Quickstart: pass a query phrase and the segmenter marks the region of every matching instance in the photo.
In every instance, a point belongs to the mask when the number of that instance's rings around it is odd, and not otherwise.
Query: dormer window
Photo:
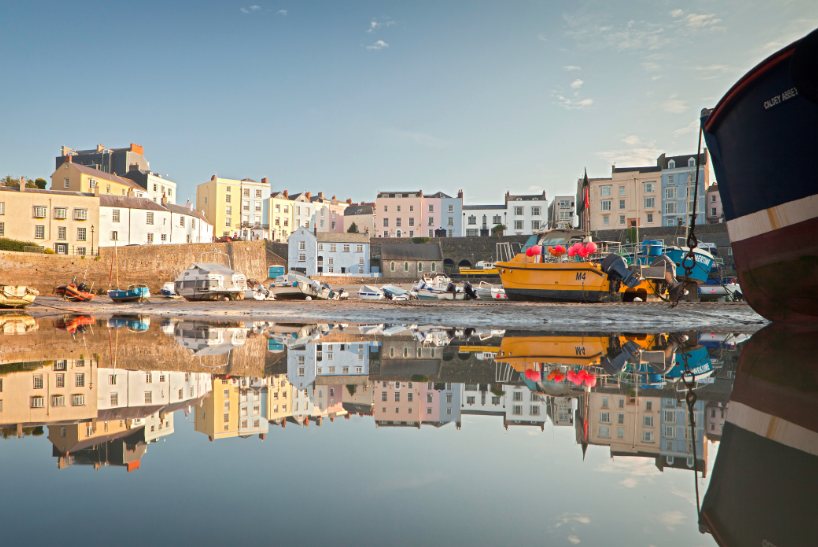
[[[668,163],[668,169],[675,169],[675,161],[673,160],[669,160]]]
[[[695,159],[693,158],[689,158],[688,165],[690,167],[695,167]]]

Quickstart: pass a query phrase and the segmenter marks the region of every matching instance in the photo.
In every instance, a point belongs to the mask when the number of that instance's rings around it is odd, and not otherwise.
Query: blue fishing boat
[[[136,285],[130,285],[126,290],[116,289],[108,290],[107,294],[110,299],[116,303],[135,302],[141,302],[151,297],[150,290],[145,284],[138,284]]]

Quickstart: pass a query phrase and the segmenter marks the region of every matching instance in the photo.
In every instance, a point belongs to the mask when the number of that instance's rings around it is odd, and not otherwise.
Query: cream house
[[[148,197],[148,191],[132,180],[72,162],[72,156],[67,156],[68,160],[61,165],[51,176],[52,181],[51,190],[82,192],[87,193],[112,194],[116,195],[140,197]]]

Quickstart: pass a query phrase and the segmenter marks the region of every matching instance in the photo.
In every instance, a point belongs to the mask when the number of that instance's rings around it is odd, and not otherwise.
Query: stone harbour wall
[[[263,242],[232,242],[226,243],[127,246],[116,249],[109,247],[101,247],[99,257],[54,255],[0,251],[0,284],[32,286],[44,294],[51,294],[54,287],[69,282],[75,277],[79,279],[85,278],[88,285],[94,284],[94,290],[107,290],[111,273],[112,259],[116,253],[118,263],[119,287],[124,288],[131,284],[147,284],[153,293],[157,293],[165,282],[174,281],[178,275],[192,263],[200,261],[203,253],[215,250],[227,254],[234,269],[245,274],[247,278],[262,281],[267,280],[267,266],[270,259],[275,263],[274,255],[268,252]],[[205,260],[227,263],[224,255],[204,255]],[[116,286],[117,268],[114,267],[112,284]]]

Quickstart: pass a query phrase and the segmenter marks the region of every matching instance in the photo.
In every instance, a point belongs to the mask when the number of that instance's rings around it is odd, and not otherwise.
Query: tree
[[[20,178],[15,178],[10,175],[8,175],[0,179],[0,184],[1,184],[7,187],[20,188]],[[26,188],[40,188],[35,182],[28,178],[26,178]],[[36,179],[43,181],[43,190],[45,187],[45,179]]]
[[[47,183],[46,179],[41,178],[37,178],[34,182],[37,188],[42,189],[46,189]]]
[[[496,224],[491,230],[492,234],[498,237],[498,238],[502,236],[505,230],[507,229],[505,225],[500,224]]]
[[[347,231],[349,233],[359,233],[357,225],[355,222],[352,222],[350,226]]]

